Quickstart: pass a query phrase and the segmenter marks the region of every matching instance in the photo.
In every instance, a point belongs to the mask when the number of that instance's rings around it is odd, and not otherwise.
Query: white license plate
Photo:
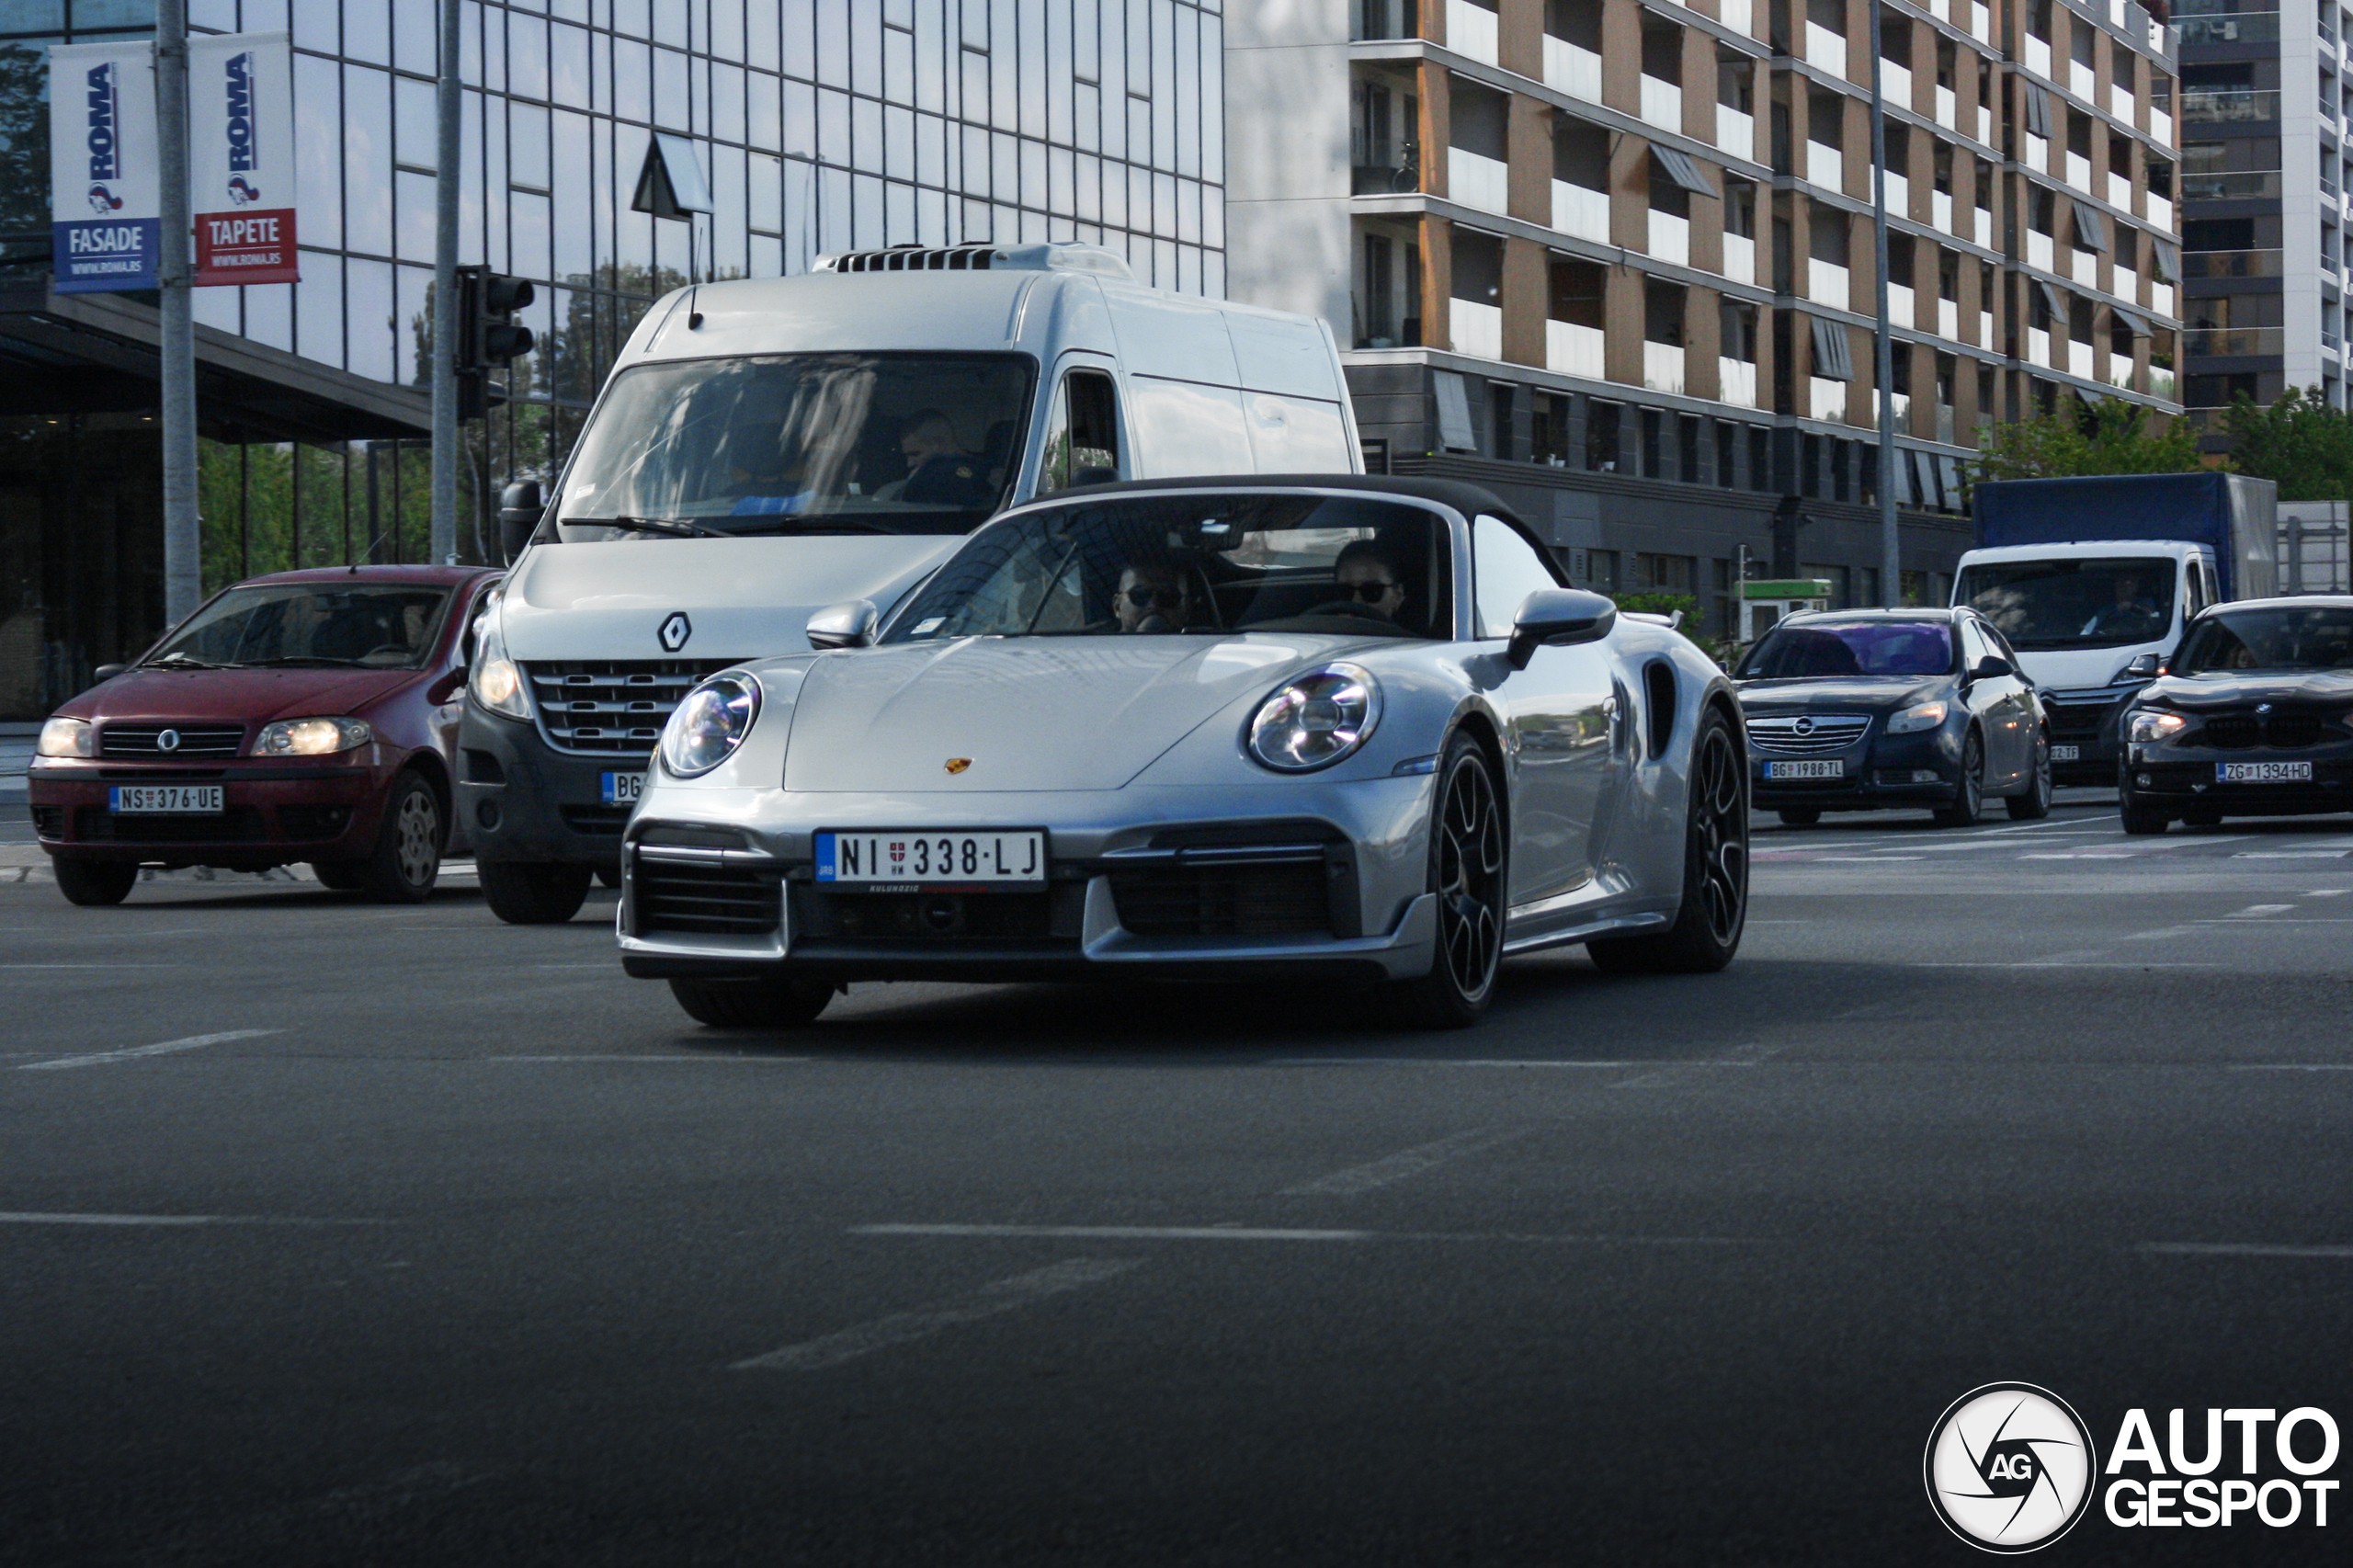
[[[2081,753],[2081,746],[2071,744],[2063,745],[2055,744],[2050,748],[2051,760],[2054,762],[2075,762],[2080,760]]]
[[[1046,879],[1046,835],[1039,831],[920,833],[823,832],[815,835],[816,881],[839,884],[927,886],[967,886],[978,884],[1042,884]]]
[[[1796,761],[1769,761],[1766,763],[1765,777],[1768,779],[1839,778],[1844,777],[1844,759],[1839,759]]]
[[[2287,762],[2221,763],[2216,765],[2216,781],[2263,783],[2309,781],[2313,778],[2312,763],[2308,761]]]
[[[644,772],[604,772],[601,777],[601,798],[605,804],[635,804],[642,797],[647,776]]]
[[[109,787],[109,810],[119,814],[216,814],[224,812],[224,788],[218,784],[188,786],[162,785]]]

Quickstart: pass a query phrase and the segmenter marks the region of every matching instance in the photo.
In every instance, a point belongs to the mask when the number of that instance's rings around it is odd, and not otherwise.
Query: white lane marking
[[[20,963],[0,964],[0,971],[85,971],[107,970],[152,970],[186,966],[174,963],[117,962],[49,962],[45,963]]]
[[[892,1314],[871,1322],[733,1363],[731,1369],[807,1371],[829,1368],[880,1349],[926,1338],[949,1328],[973,1323],[1117,1277],[1139,1266],[1140,1260],[1080,1258],[986,1284],[967,1294],[909,1312]]]
[[[1624,1069],[1661,1065],[1655,1061],[1630,1060],[1469,1059],[1380,1057],[1376,1058],[1311,1058],[1274,1059],[1261,1064],[1272,1067],[1398,1066],[1456,1068],[1513,1068]],[[1721,1065],[1744,1065],[1748,1063],[1717,1062]]]
[[[1921,859],[1923,856],[1901,854],[1881,854],[1866,856],[1831,855],[1809,855],[1806,859],[1819,863],[1856,863],[1877,864]]]
[[[2163,1243],[2142,1243],[2133,1249],[2141,1253],[2156,1255],[2330,1259],[2353,1257],[2353,1245],[2338,1244],[2238,1244]]]
[[[25,1071],[77,1068],[181,1052],[216,1044],[278,1034],[286,1031],[277,1028],[258,1028],[224,1031],[116,1051],[65,1057],[25,1064],[17,1070]]]
[[[2204,934],[2205,927],[2200,926],[2178,926],[2126,934],[2120,940],[2177,940]]]
[[[2290,904],[2279,903],[2264,903],[2246,906],[2222,918],[2232,920],[2257,918],[2287,912],[2294,907]]]
[[[948,1223],[883,1223],[849,1227],[850,1234],[972,1237],[1021,1237],[1059,1239],[1354,1242],[1374,1239],[1377,1233],[1361,1230],[1282,1228],[1231,1226],[1150,1226]]]
[[[1282,1196],[1356,1196],[1428,1171],[1454,1159],[1464,1157],[1526,1137],[1536,1130],[1530,1126],[1471,1130],[1282,1189]]]
[[[197,1226],[222,1222],[222,1217],[210,1215],[141,1215],[97,1213],[0,1212],[0,1223],[10,1224],[115,1226]]]
[[[2223,963],[2178,960],[2144,960],[2136,961],[2076,961],[2056,962],[2048,960],[1989,961],[1922,960],[1894,965],[1890,967],[1972,970],[1975,969],[2002,970],[2072,969],[2143,971],[2156,970],[2201,970],[2229,967]]]
[[[2353,1071],[2353,1063],[2230,1063],[2230,1070],[2238,1071],[2323,1072]]]
[[[2126,860],[2137,858],[2138,851],[2097,851],[2094,852],[2069,852],[2027,853],[2018,856],[2018,859],[2038,861],[2066,860]]]
[[[1700,1075],[1699,1070],[1719,1067],[1749,1068],[1779,1052],[1782,1048],[1752,1043],[1733,1048],[1725,1060],[1672,1062],[1655,1064],[1656,1070],[1608,1085],[1614,1089],[1644,1089],[1679,1086]]]
[[[2335,850],[2298,850],[2294,851],[2259,851],[2234,852],[2231,858],[2247,858],[2271,860],[2333,859],[2346,858],[2353,851]]]
[[[805,1056],[778,1056],[666,1053],[573,1053],[569,1054],[520,1054],[486,1056],[483,1061],[509,1062],[741,1062],[790,1063],[808,1063],[815,1058]]]
[[[2351,890],[2332,888],[2326,889],[2312,890],[2302,896],[2317,898],[2343,896],[2347,892]]]

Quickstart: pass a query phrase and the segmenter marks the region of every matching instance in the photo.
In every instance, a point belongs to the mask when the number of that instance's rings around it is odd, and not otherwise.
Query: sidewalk
[[[40,726],[36,722],[0,722],[0,803],[22,798],[26,790],[26,774]]]

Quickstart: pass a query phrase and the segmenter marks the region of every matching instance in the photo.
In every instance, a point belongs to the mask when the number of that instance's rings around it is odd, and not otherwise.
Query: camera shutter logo
[[[2032,1384],[1995,1383],[1972,1390],[1948,1408],[1932,1428],[1923,1466],[1929,1500],[1940,1520],[1964,1541],[1991,1552],[2013,1554],[2034,1551],[2060,1538],[2078,1521],[2090,1505],[2097,1459],[2088,1428],[2058,1395]]]
[[[684,612],[674,612],[660,624],[656,638],[664,650],[672,653],[679,652],[689,640],[692,631],[690,619]]]

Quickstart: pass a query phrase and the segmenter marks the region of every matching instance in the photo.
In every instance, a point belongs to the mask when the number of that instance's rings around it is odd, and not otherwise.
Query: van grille
[[[191,759],[213,759],[237,756],[244,736],[244,725],[200,724],[189,725],[109,722],[101,729],[99,756],[109,757]],[[167,731],[174,733],[176,744],[167,749],[160,739]]]
[[[1109,879],[1120,926],[1134,934],[1148,936],[1253,935],[1332,932],[1332,915],[1325,861],[1317,859],[1266,864],[1186,866],[1114,870]]]
[[[653,751],[669,714],[699,681],[741,661],[724,660],[588,661],[531,663],[525,665],[543,735],[556,749],[581,754],[642,758]]]
[[[761,935],[776,932],[781,924],[781,873],[776,870],[659,859],[639,856],[631,872],[633,927],[640,936],[665,933],[690,935]]]
[[[2053,739],[2071,742],[2097,737],[2110,715],[2129,695],[2122,697],[2104,694],[2091,699],[2056,697],[2045,694],[2044,708]]]
[[[1868,715],[1827,714],[1750,717],[1745,723],[1750,745],[1759,750],[1791,756],[1826,755],[1844,751],[1861,737],[1871,722]]]

